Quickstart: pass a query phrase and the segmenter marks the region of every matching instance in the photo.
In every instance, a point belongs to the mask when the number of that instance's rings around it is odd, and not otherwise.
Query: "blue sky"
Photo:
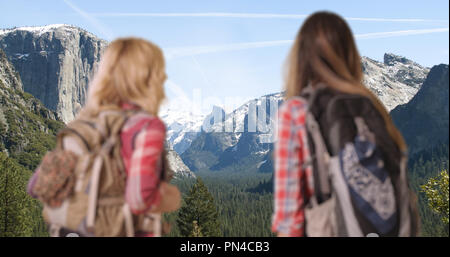
[[[200,90],[203,98],[208,97],[236,97],[249,98],[280,91],[282,87],[282,68],[292,40],[304,20],[304,16],[319,10],[333,11],[347,18],[355,35],[370,34],[356,39],[361,55],[382,61],[385,51],[405,56],[425,66],[431,67],[436,64],[449,62],[448,1],[435,0],[425,1],[310,1],[233,1],[142,1],[130,0],[124,1],[48,0],[44,1],[0,0],[0,28],[19,26],[37,26],[58,23],[72,24],[83,28],[107,40],[124,36],[138,36],[151,40],[163,48],[168,58],[167,71],[171,82],[192,98],[192,92],[196,89]],[[169,100],[175,96],[174,90],[167,90]],[[370,33],[382,33],[376,35]]]

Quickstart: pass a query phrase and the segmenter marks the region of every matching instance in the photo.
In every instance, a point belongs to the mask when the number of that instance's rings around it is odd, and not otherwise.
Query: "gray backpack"
[[[418,232],[418,216],[415,195],[409,190],[407,175],[407,155],[401,152],[391,139],[384,125],[384,121],[369,99],[360,96],[341,93],[320,85],[317,89],[305,88],[302,98],[309,103],[306,115],[306,126],[311,157],[308,165],[312,165],[314,185],[314,194],[306,202],[305,214],[306,236],[348,236],[352,237],[371,236],[416,236]]]

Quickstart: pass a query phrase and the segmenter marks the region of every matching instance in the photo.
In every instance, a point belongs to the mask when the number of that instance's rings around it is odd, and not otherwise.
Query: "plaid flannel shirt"
[[[274,191],[274,212],[272,222],[272,231],[290,236],[304,236],[304,202],[313,194],[312,173],[310,166],[302,166],[310,156],[307,141],[307,137],[305,125],[306,103],[301,98],[292,98],[284,103],[280,108],[278,115],[277,141],[275,145],[275,168]]]
[[[136,114],[129,119],[123,127],[120,135],[122,144],[121,149],[121,153],[125,166],[127,174],[127,182],[126,186],[125,199],[134,214],[140,214],[150,210],[151,207],[159,203],[161,198],[159,187],[161,175],[161,158],[164,147],[166,132],[165,124],[159,118],[141,114]],[[135,106],[127,103],[123,103],[121,108],[126,109],[138,108]]]

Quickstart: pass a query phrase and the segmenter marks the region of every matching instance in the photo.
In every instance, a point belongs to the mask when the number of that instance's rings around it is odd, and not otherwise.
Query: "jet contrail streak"
[[[427,29],[407,30],[399,31],[385,32],[367,33],[363,34],[359,34],[355,36],[358,39],[364,39],[385,38],[394,37],[412,35],[426,34],[444,32],[448,32],[450,28],[437,28],[435,29]]]

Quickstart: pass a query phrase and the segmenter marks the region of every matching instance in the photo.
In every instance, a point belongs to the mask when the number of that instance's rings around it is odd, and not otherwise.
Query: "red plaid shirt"
[[[164,124],[159,118],[149,115],[143,113],[139,113],[129,118],[121,132],[121,153],[125,166],[127,174],[127,182],[126,186],[125,199],[134,215],[146,212],[153,206],[159,203],[161,197],[159,189],[161,169],[161,158],[164,147],[166,129]],[[138,108],[130,104],[122,104],[122,109],[129,109]]]
[[[301,98],[292,98],[284,103],[280,108],[278,115],[277,141],[275,145],[275,170],[274,193],[274,211],[272,223],[272,231],[276,233],[280,233],[291,236],[304,236],[304,202],[313,194],[312,171],[310,166],[302,167],[305,161],[309,159],[310,155],[307,142],[307,137],[305,125],[306,104]]]

